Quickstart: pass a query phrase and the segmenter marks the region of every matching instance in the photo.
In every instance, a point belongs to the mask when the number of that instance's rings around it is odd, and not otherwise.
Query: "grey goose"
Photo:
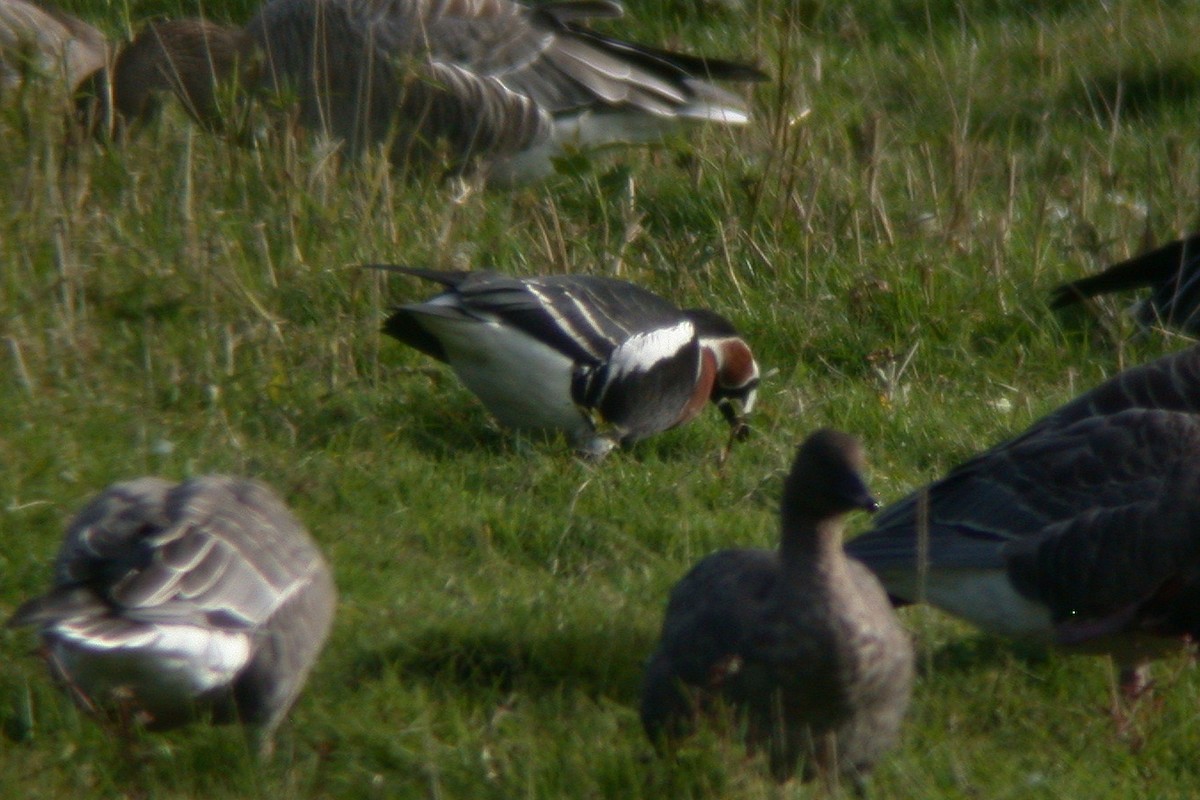
[[[1094,275],[1061,285],[1054,289],[1050,301],[1051,308],[1060,309],[1103,294],[1149,287],[1150,294],[1136,305],[1135,317],[1139,324],[1147,327],[1157,325],[1177,329],[1192,335],[1200,334],[1200,234],[1193,234],[1118,263]]]
[[[382,265],[367,265],[441,284],[443,291],[432,298],[396,308],[384,325],[384,333],[450,366],[462,381],[503,425],[523,430],[563,431],[586,456],[601,457],[617,445],[631,443],[691,420],[711,401],[721,410],[736,437],[746,435],[745,415],[753,411],[760,373],[752,352],[732,324],[714,312],[702,309],[682,310],[661,297],[628,282],[601,277],[566,275],[511,277],[492,272],[448,272]]]
[[[99,30],[49,4],[40,4],[22,0],[0,0],[0,100],[15,91],[28,80],[35,80],[42,86],[60,90],[53,95],[66,99],[75,93],[88,78],[106,67],[108,56],[107,40]]]
[[[1145,661],[1200,635],[1200,458],[1200,348],[1192,348],[1117,375],[1031,425],[1027,431],[982,453],[880,512],[868,532],[848,542],[847,551],[873,569],[893,597],[902,602],[925,601],[995,634],[1052,643],[1074,651],[1111,653],[1119,664],[1123,689],[1136,692],[1142,680]]]
[[[697,717],[721,700],[747,715],[749,748],[767,747],[772,774],[780,782],[793,776],[801,760],[804,779],[819,775],[830,783],[845,775],[859,785],[880,757],[895,744],[910,699],[914,668],[912,644],[875,577],[863,565],[845,555],[841,540],[845,514],[856,509],[872,511],[877,507],[860,475],[864,460],[861,444],[847,434],[823,429],[810,436],[799,449],[783,490],[779,550],[736,549],[720,551],[700,560],[671,591],[659,645],[647,664],[642,691],[641,716],[646,732],[656,744],[666,744],[691,732]]]
[[[508,0],[269,0],[243,30],[216,37],[197,26],[191,45],[182,41],[188,22],[177,22],[172,37],[181,51],[213,50],[213,66],[239,61],[245,66],[232,77],[222,69],[200,70],[191,77],[171,64],[158,70],[184,75],[171,85],[192,109],[212,108],[212,80],[233,77],[243,84],[297,100],[300,124],[343,140],[351,153],[386,142],[393,163],[407,165],[444,157],[455,166],[482,160],[491,179],[507,182],[541,177],[552,170],[551,159],[567,149],[656,139],[682,121],[744,124],[750,117],[745,101],[711,81],[759,81],[767,76],[748,65],[681,54],[611,38],[583,26],[585,19],[621,17],[623,7],[611,0],[548,3],[532,6]],[[164,41],[152,26],[143,36]],[[174,60],[168,49],[158,54],[167,62]]]
[[[153,730],[169,729],[202,717],[217,723],[242,722],[254,733],[263,752],[270,751],[273,733],[297,697],[330,630],[337,597],[328,565],[312,539],[284,504],[263,484],[239,478],[206,475],[177,484],[149,477],[112,485],[86,505],[70,524],[55,563],[53,585],[48,592],[21,605],[8,625],[37,627],[52,671],[83,707],[103,713],[117,711]]]

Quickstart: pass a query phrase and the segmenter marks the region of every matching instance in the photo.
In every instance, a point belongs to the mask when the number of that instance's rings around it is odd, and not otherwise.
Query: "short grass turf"
[[[643,739],[636,712],[641,665],[652,648],[669,588],[698,557],[723,546],[773,544],[780,482],[797,442],[820,425],[858,433],[873,454],[872,486],[891,501],[1120,369],[1189,344],[1175,333],[1134,330],[1122,298],[1056,317],[1044,305],[1050,287],[1195,227],[1200,205],[1195,3],[911,2],[629,2],[629,16],[605,29],[700,52],[758,60],[773,80],[754,89],[755,125],[571,162],[545,185],[484,193],[435,179],[401,180],[376,158],[348,168],[322,142],[270,140],[247,150],[196,129],[174,109],[122,147],[63,147],[60,120],[32,94],[5,97],[0,128],[0,617],[46,585],[58,540],[73,511],[109,482],[149,473],[175,478],[214,471],[256,476],[277,488],[309,526],[333,562],[342,599],[333,635],[269,762],[258,764],[237,732],[204,727],[124,741],[76,709],[48,680],[29,631],[0,631],[0,797],[329,798],[743,798],[821,795],[815,787],[772,787],[763,765],[709,732],[663,762]],[[726,432],[716,413],[587,466],[562,442],[501,431],[449,372],[377,333],[388,307],[429,293],[428,285],[356,269],[380,261],[437,267],[610,275],[634,281],[688,306],[706,305],[737,321],[766,370],[753,439],[721,461]],[[1113,715],[1113,670],[1106,660],[1050,654],[984,636],[929,609],[905,610],[922,665],[902,745],[879,766],[870,793],[877,798],[1192,797],[1199,782],[1200,680],[1185,655],[1159,665],[1154,695]],[[104,3],[78,0],[63,4],[119,39],[151,17],[197,14],[244,23],[253,4]]]

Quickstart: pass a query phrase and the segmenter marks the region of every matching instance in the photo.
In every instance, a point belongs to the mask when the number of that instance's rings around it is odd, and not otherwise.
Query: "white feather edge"
[[[62,623],[49,629],[53,642],[51,649],[58,664],[73,680],[90,693],[101,693],[107,688],[153,682],[155,692],[193,696],[229,684],[249,662],[253,648],[250,634],[179,624],[130,624],[120,636],[106,637],[97,633],[92,626],[85,623]]]
[[[674,357],[695,339],[695,327],[690,321],[684,320],[673,326],[635,334],[614,350],[610,358],[609,383],[613,382],[626,375],[649,372],[657,365]]]

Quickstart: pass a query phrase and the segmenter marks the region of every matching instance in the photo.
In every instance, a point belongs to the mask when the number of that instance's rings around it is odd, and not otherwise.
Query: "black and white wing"
[[[683,319],[679,309],[659,296],[627,282],[592,276],[546,276],[530,278],[512,277],[492,272],[450,272],[384,265],[367,266],[414,276],[442,284],[447,290],[446,294],[425,302],[401,307],[385,325],[385,332],[438,359],[446,360],[439,347],[427,341],[430,337],[412,319],[413,314],[444,314],[496,321],[517,329],[557,350],[575,362],[597,364],[609,358],[613,351],[636,334],[674,327]]]

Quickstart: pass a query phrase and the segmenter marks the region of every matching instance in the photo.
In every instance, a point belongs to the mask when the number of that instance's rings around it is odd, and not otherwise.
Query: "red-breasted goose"
[[[718,405],[736,435],[745,432],[744,416],[754,408],[760,372],[751,351],[732,324],[713,312],[700,309],[682,310],[662,298],[630,283],[602,277],[559,275],[518,278],[490,272],[451,272],[369,265],[443,284],[445,291],[428,300],[399,307],[385,323],[383,332],[447,364],[503,425],[518,429],[564,431],[584,453],[598,458],[618,444],[634,442],[694,418],[709,400]]]

